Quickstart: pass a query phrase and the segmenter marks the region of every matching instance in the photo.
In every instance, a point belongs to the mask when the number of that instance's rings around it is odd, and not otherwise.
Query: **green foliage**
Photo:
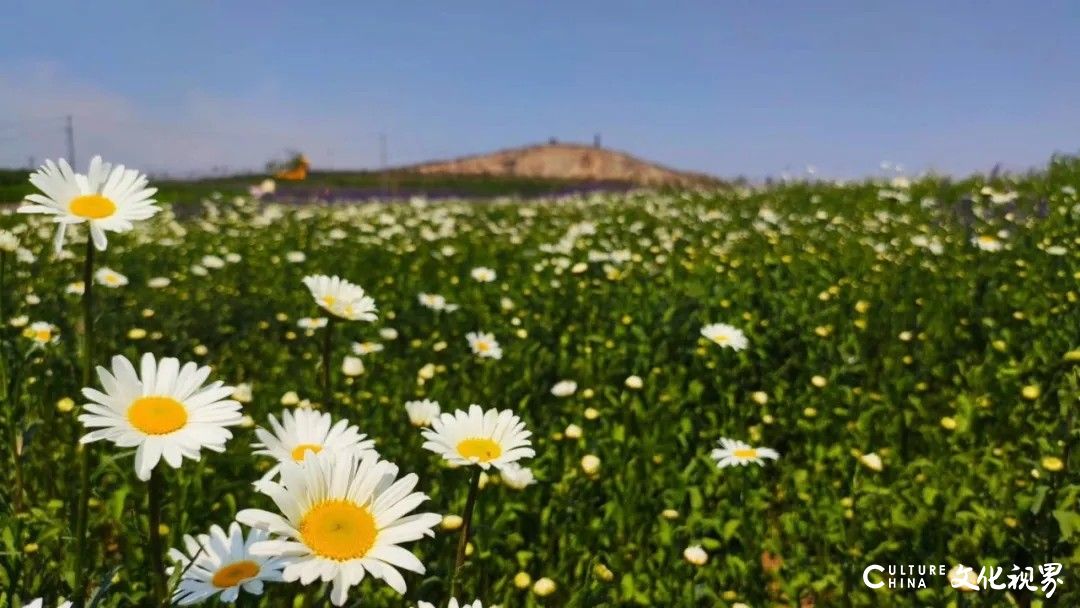
[[[320,336],[297,328],[297,318],[319,314],[299,280],[308,273],[338,274],[364,286],[379,303],[379,323],[339,323],[334,355],[339,364],[353,341],[384,341],[386,350],[365,356],[364,375],[338,379],[334,402],[318,406],[358,424],[403,471],[419,473],[430,511],[461,513],[468,475],[445,467],[424,449],[401,404],[432,397],[448,411],[475,403],[515,409],[535,434],[537,484],[517,492],[494,480],[480,492],[472,556],[462,578],[467,597],[505,606],[672,606],[789,605],[1001,606],[1005,591],[960,595],[940,576],[924,591],[871,591],[861,584],[862,569],[869,564],[1065,565],[1056,605],[1080,605],[1080,479],[1076,472],[1078,373],[1080,314],[1080,203],[1080,168],[1059,158],[1046,173],[985,181],[787,185],[720,192],[643,193],[552,201],[281,207],[212,196],[182,222],[168,210],[126,235],[113,235],[101,262],[131,279],[124,289],[99,289],[99,364],[114,352],[133,358],[144,351],[210,364],[218,379],[255,387],[246,412],[261,425],[288,391],[318,402]],[[0,602],[70,594],[79,422],[58,400],[79,397],[77,297],[64,292],[78,276],[81,253],[60,261],[51,254],[52,224],[0,216],[37,258],[8,258],[3,327],[5,467],[0,468]],[[134,477],[131,453],[102,443],[92,489],[90,579],[110,583],[100,606],[128,606],[146,602],[146,487]],[[252,430],[238,428],[226,451],[167,472],[168,544],[232,520],[238,508],[270,506],[250,485],[272,463],[251,454]],[[411,575],[405,600],[371,577],[352,593],[373,607],[444,601],[457,533],[447,531],[409,546],[429,568],[425,576]],[[762,466],[718,469],[708,453],[723,436],[775,448],[781,457]],[[259,606],[324,605],[322,589],[269,584]],[[699,329],[712,321],[732,324],[746,332],[750,347],[738,353],[700,339]],[[9,321],[22,316],[59,326],[60,342],[35,350]],[[493,332],[505,351],[499,361],[474,358],[463,336],[476,330]],[[556,581],[556,592],[544,599],[512,583],[519,571]],[[438,313],[419,305],[418,293],[440,293],[461,309]],[[682,559],[689,545],[702,545],[711,558],[700,568]],[[1000,233],[1001,251],[982,251],[971,237]],[[469,278],[476,265],[497,269],[498,280],[484,285]],[[574,396],[555,398],[549,389],[562,378],[578,382]],[[600,457],[600,472],[590,478],[579,465],[587,453]],[[203,256],[241,257],[216,269]],[[24,508],[16,509],[16,471],[25,493]],[[880,472],[859,461],[867,453],[881,458]],[[584,429],[576,440],[562,433],[569,423]],[[166,288],[148,288],[152,277],[169,277]],[[639,391],[624,384],[630,374],[644,379]],[[395,328],[397,339],[380,338],[380,328]],[[287,261],[291,250],[305,253],[304,262]]]

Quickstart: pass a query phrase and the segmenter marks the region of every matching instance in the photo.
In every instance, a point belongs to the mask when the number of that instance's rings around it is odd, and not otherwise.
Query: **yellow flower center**
[[[481,462],[488,462],[500,456],[502,452],[501,446],[493,440],[486,438],[470,438],[462,441],[458,444],[457,449],[460,455],[464,458],[470,460],[475,460]]]
[[[321,301],[324,306],[328,308],[332,308],[336,302],[336,298],[332,295],[324,295]]]
[[[99,194],[90,194],[77,197],[71,200],[69,204],[69,211],[73,214],[86,219],[103,219],[112,216],[116,211],[116,205],[112,200]]]
[[[757,449],[751,448],[745,448],[741,449],[737,449],[733,451],[733,455],[737,458],[744,459],[748,459],[757,457]]]
[[[299,462],[303,461],[305,459],[308,452],[315,454],[319,453],[323,449],[321,445],[315,444],[299,444],[292,450],[291,455],[294,461]]]
[[[150,435],[162,435],[171,433],[185,426],[188,420],[188,413],[183,404],[170,397],[158,396],[147,396],[136,399],[129,407],[127,411],[127,416],[131,424],[140,431]]]
[[[716,334],[713,339],[715,343],[722,345],[726,344],[730,341],[730,337],[725,334]]]
[[[35,339],[39,342],[48,342],[51,338],[51,330],[47,329],[42,330],[37,330],[35,333]]]
[[[221,588],[226,588],[235,586],[243,581],[257,576],[260,572],[260,567],[256,562],[249,560],[242,560],[227,565],[216,571],[211,580],[212,584],[216,587]]]
[[[345,561],[365,556],[375,543],[378,532],[374,518],[368,509],[346,500],[330,500],[318,504],[307,512],[300,523],[299,530],[303,542],[316,554],[322,557],[339,561]]]
[[[995,237],[987,235],[982,235],[978,237],[979,242],[985,245],[991,245],[997,243],[997,239]]]
[[[475,347],[478,352],[482,353],[490,351],[491,345],[486,341],[480,340],[475,343]]]

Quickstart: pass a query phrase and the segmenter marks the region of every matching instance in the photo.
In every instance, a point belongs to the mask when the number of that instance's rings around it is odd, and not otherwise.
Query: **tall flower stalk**
[[[22,509],[22,480],[17,417],[11,407],[11,436],[10,440],[16,484],[14,502],[15,513],[20,513]],[[3,392],[4,401],[13,405],[18,401],[14,396],[15,381],[9,382],[9,373],[7,359],[7,351],[2,340],[4,334],[0,333],[0,388]],[[0,332],[6,331],[7,327],[6,314],[6,299],[7,294],[6,279],[6,267],[8,252],[6,242],[0,242]],[[12,248],[14,245],[13,236],[0,230],[0,239],[10,239]]]
[[[156,189],[147,187],[148,178],[136,170],[103,162],[99,155],[90,161],[86,175],[76,173],[64,158],[56,162],[49,160],[28,178],[39,192],[28,194],[17,212],[28,214],[39,214],[52,217],[57,226],[55,245],[58,251],[62,248],[67,230],[72,225],[86,225],[87,241],[83,272],[83,325],[82,366],[84,386],[88,385],[92,374],[95,340],[94,330],[93,271],[95,250],[104,251],[108,243],[106,232],[127,232],[133,228],[134,222],[150,218],[160,210],[153,199]],[[75,586],[72,597],[75,608],[82,608],[86,601],[88,504],[94,456],[92,449],[81,449],[79,493],[76,508],[75,541]]]
[[[148,499],[149,517],[149,546],[152,581],[152,587],[156,605],[160,606],[165,605],[167,580],[163,558],[163,546],[161,538],[161,528],[164,487],[162,472],[152,472],[149,482],[149,495]]]
[[[73,592],[73,608],[82,608],[85,602],[86,584],[86,574],[88,511],[91,473],[94,459],[94,447],[89,445],[81,445],[80,480],[77,508],[75,539],[76,543],[75,562],[75,588]],[[88,234],[83,270],[82,321],[83,326],[82,361],[82,376],[83,386],[89,386],[92,380],[94,348],[94,293],[93,289],[95,248]]]
[[[8,352],[3,345],[3,332],[8,330],[6,305],[8,292],[6,281],[7,275],[7,261],[10,253],[14,252],[18,246],[18,241],[13,234],[0,229],[0,390],[4,391],[5,400],[11,402],[10,397]]]
[[[471,523],[479,489],[481,469],[476,467],[472,474],[463,517],[463,523],[456,552],[456,556],[451,580],[450,593],[451,598],[456,597],[456,593],[459,575],[464,563],[471,532]]]
[[[460,572],[464,564],[482,472],[494,467],[499,470],[523,458],[535,456],[535,451],[531,447],[531,433],[525,429],[525,424],[510,410],[484,410],[478,405],[472,404],[467,412],[444,413],[432,423],[432,427],[421,432],[426,440],[423,447],[442,456],[451,465],[473,468],[463,518],[463,525],[457,548],[450,590],[450,598],[456,595]]]
[[[324,407],[330,407],[331,400],[333,396],[332,371],[333,337],[335,325],[335,318],[332,316],[328,318],[323,337],[322,358],[322,381],[323,397],[322,402]]]
[[[193,362],[183,363],[174,358],[158,358],[146,352],[139,361],[139,373],[128,358],[117,355],[112,358],[111,369],[97,368],[103,390],[87,387],[83,388],[83,395],[89,400],[78,420],[90,431],[79,440],[84,444],[106,439],[124,448],[136,447],[134,462],[137,479],[148,482],[148,545],[144,554],[148,560],[149,583],[158,606],[166,602],[166,582],[161,535],[162,509],[165,489],[161,471],[154,471],[162,462],[179,469],[184,459],[199,460],[201,448],[221,452],[225,450],[225,442],[233,436],[227,427],[241,424],[240,403],[228,398],[236,389],[219,381],[205,384],[212,371]]]
[[[0,328],[6,328],[6,297],[7,293],[6,280],[6,271],[8,252],[0,242]],[[0,234],[1,239],[4,234]]]
[[[332,387],[332,372],[333,338],[335,318],[372,322],[377,319],[375,302],[361,287],[339,277],[322,275],[310,275],[301,280],[308,288],[316,303],[329,314],[322,345],[322,387],[324,407],[328,407],[333,396]]]

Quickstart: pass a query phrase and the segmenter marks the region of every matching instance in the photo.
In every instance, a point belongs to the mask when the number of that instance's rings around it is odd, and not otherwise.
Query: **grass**
[[[588,182],[577,180],[520,177],[447,175],[430,175],[396,170],[387,172],[369,171],[315,171],[303,182],[278,182],[278,195],[282,200],[303,202],[330,197],[354,200],[358,198],[385,198],[418,195],[487,198],[506,196],[532,197],[587,190],[627,190],[631,185],[617,182]],[[214,194],[230,196],[246,196],[250,187],[266,179],[267,175],[241,174],[232,176],[189,179],[168,179],[154,180],[155,187],[159,188],[158,200],[181,207],[189,207]],[[28,170],[0,169],[0,204],[17,202],[34,191],[27,180]]]

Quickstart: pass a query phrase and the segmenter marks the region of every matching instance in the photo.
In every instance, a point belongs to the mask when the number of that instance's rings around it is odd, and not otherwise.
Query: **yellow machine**
[[[293,181],[300,181],[306,179],[310,165],[305,155],[299,153],[282,169],[275,173],[275,178],[282,180]]]

